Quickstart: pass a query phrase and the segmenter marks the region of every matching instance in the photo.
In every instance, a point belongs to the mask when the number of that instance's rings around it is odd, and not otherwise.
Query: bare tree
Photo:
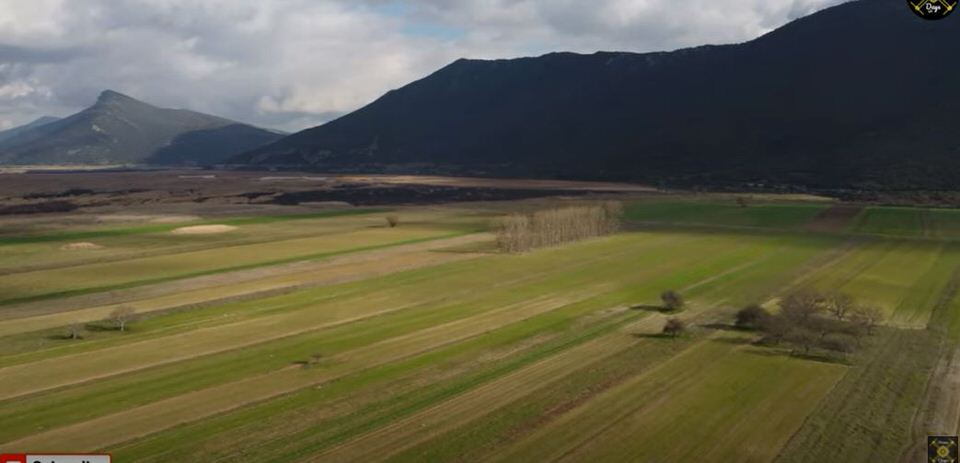
[[[680,293],[673,290],[668,290],[661,293],[661,299],[664,309],[671,311],[674,311],[683,309],[685,305],[685,301]]]
[[[834,293],[825,297],[824,301],[827,311],[837,319],[841,321],[845,319],[855,307],[855,302],[853,298],[846,294],[840,293]]]
[[[686,323],[678,318],[670,318],[666,320],[666,321],[664,326],[662,330],[663,334],[671,336],[676,337],[682,334],[686,331]]]
[[[779,313],[760,316],[760,328],[766,335],[764,340],[774,344],[785,341],[793,347],[793,354],[808,354],[816,347],[844,356],[853,351],[855,346],[860,346],[860,338],[882,320],[882,311],[876,307],[858,305],[852,297],[841,294],[824,295],[813,291],[803,291],[788,295],[781,300]],[[756,318],[757,309],[747,308],[737,313],[738,326]]]
[[[761,319],[760,328],[766,335],[764,340],[772,344],[780,344],[787,336],[791,332],[792,327],[789,321],[781,315],[765,317],[762,321]]]
[[[799,328],[790,331],[786,337],[789,342],[797,347],[803,355],[808,355],[813,347],[815,346],[819,339],[815,333],[803,328]]]
[[[387,223],[390,228],[393,228],[398,226],[400,222],[400,218],[398,216],[394,215],[390,215],[385,217],[385,219]]]
[[[609,234],[616,233],[620,230],[624,214],[624,208],[622,203],[618,201],[605,201],[602,206],[604,210],[605,232]]]
[[[73,340],[81,339],[81,334],[83,331],[83,324],[79,322],[72,322],[67,326],[68,333],[68,337]]]
[[[554,246],[616,232],[619,228],[622,212],[622,205],[617,202],[605,202],[600,205],[586,206],[575,206],[537,211],[529,214],[512,214],[501,218],[496,224],[496,240],[499,248],[505,252],[522,252],[541,247]]]
[[[298,364],[303,368],[309,368],[319,364],[323,360],[323,355],[320,353],[312,353],[307,360],[303,361],[294,362]]]
[[[823,348],[840,354],[844,358],[846,358],[847,354],[851,353],[855,350],[853,340],[848,336],[832,335],[821,340],[820,344]]]
[[[109,320],[118,327],[121,332],[125,331],[128,324],[136,320],[137,316],[134,308],[127,306],[122,306],[111,312]]]
[[[804,325],[814,316],[823,310],[822,304],[824,297],[818,293],[811,291],[800,291],[786,296],[780,301],[781,314],[792,322],[799,325]]]
[[[869,334],[873,334],[876,326],[882,322],[884,318],[883,312],[879,307],[871,305],[861,305],[854,308],[851,317],[851,321],[860,326]]]
[[[521,214],[511,214],[500,219],[497,228],[496,241],[499,249],[505,252],[520,252],[530,249],[527,241],[528,237],[527,233],[529,217]]]

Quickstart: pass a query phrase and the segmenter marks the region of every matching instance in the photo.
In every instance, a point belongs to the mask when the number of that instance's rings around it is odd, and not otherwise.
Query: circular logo
[[[938,20],[944,18],[950,14],[957,6],[959,0],[907,0],[908,6],[915,14],[924,19],[931,20]]]

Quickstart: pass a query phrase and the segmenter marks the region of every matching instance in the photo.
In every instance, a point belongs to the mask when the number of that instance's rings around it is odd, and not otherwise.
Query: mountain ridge
[[[223,118],[183,109],[171,109],[158,107],[110,89],[102,91],[93,105],[65,118],[22,131],[9,138],[0,141],[0,164],[60,164],[71,165],[138,164],[204,165],[215,164],[246,150],[260,146],[280,138],[281,134]],[[238,140],[235,135],[240,131],[245,135]]]
[[[753,40],[737,44],[690,47],[669,52],[550,53],[539,57],[489,61],[460,59],[419,80],[389,92],[363,108],[328,123],[295,134],[232,159],[231,163],[355,170],[387,169],[432,170],[503,175],[629,180],[683,184],[777,183],[830,187],[883,188],[946,188],[960,182],[960,138],[948,120],[960,99],[942,84],[960,79],[960,66],[949,58],[960,52],[960,30],[955,21],[923,21],[895,0],[859,0],[830,7],[794,21]]]
[[[44,115],[25,124],[0,131],[0,142],[13,137],[22,132],[62,119],[54,116],[48,116]]]

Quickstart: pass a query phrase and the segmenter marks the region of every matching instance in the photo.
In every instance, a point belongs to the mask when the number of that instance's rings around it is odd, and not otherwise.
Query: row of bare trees
[[[527,214],[511,214],[501,219],[497,225],[496,234],[498,248],[504,252],[522,252],[542,247],[554,246],[594,237],[615,233],[619,230],[623,212],[622,203],[615,201],[606,201],[595,205],[582,205],[543,210]]]

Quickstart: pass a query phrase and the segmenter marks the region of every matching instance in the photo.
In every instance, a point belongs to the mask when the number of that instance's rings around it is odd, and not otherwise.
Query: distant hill
[[[241,152],[267,144],[281,137],[279,133],[188,110],[159,108],[111,90],[102,92],[94,105],[66,118],[22,130],[7,139],[0,139],[0,164],[131,164],[140,163],[198,165],[217,163]]]
[[[0,132],[0,142],[13,137],[22,132],[59,120],[61,118],[50,116],[42,116],[42,117],[23,125],[5,130]]]
[[[861,0],[835,6],[797,20],[748,43],[644,54],[603,52],[589,55],[556,53],[534,58],[486,61],[460,59],[425,78],[388,93],[366,107],[321,126],[309,129],[234,158],[233,162],[261,165],[289,165],[331,169],[415,169],[576,178],[595,178],[697,184],[785,183],[829,187],[899,188],[956,188],[960,183],[960,131],[955,120],[960,103],[960,19],[951,17],[941,21],[925,21],[912,14],[901,0]]]

